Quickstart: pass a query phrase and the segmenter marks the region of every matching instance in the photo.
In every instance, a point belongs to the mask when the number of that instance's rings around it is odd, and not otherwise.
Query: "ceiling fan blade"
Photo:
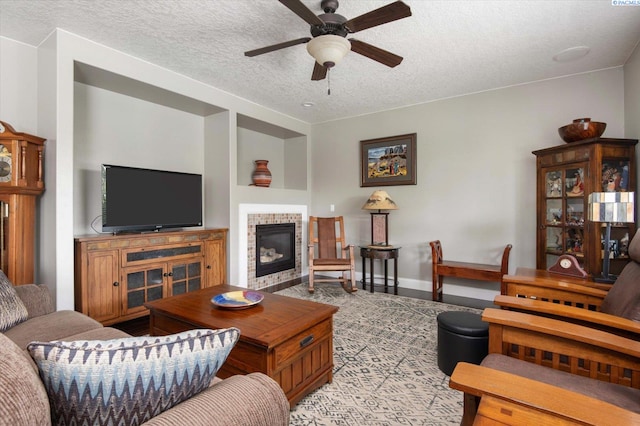
[[[322,65],[321,65],[316,61],[314,61],[314,68],[312,74],[311,80],[313,81],[322,80],[326,77],[328,68]]]
[[[390,52],[364,42],[354,39],[349,39],[351,46],[351,50],[357,53],[390,67],[394,67],[398,65],[402,62],[403,58]]]
[[[324,22],[309,9],[299,0],[278,0],[283,4],[301,18],[311,25],[324,25]]]
[[[359,31],[411,16],[411,12],[410,7],[401,1],[397,1],[354,18],[347,21],[344,25],[352,33]]]
[[[300,44],[304,44],[311,40],[310,36],[294,40],[293,40],[269,46],[264,47],[257,49],[245,52],[245,56],[251,57],[259,55],[281,49]]]

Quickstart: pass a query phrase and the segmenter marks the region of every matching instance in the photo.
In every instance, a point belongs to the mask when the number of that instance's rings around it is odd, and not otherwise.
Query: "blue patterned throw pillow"
[[[48,394],[53,425],[138,425],[207,388],[239,338],[240,332],[235,328],[219,330],[198,329],[162,337],[137,337],[99,341],[76,341],[30,342],[28,349],[38,368]]]

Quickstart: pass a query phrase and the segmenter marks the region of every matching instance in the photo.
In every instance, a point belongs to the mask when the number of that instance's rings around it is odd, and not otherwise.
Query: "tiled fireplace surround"
[[[249,289],[258,289],[302,277],[302,257],[304,252],[303,237],[303,226],[306,221],[306,205],[275,205],[241,204],[239,211],[239,230],[246,229],[246,238],[241,234],[239,248],[240,252],[239,273],[240,282],[246,282]],[[295,268],[256,278],[256,225],[271,224],[279,224],[281,223],[295,223]]]

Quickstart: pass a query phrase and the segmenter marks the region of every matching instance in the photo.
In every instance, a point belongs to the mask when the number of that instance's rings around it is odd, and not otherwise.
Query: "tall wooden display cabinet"
[[[638,139],[595,138],[539,150],[533,152],[537,157],[537,246],[536,265],[537,269],[546,269],[557,262],[559,255],[568,254],[575,256],[585,271],[593,276],[601,275],[603,263],[603,254],[604,224],[591,222],[587,219],[588,195],[593,192],[621,191],[636,192],[636,171],[635,148]],[[611,237],[615,245],[611,260],[611,273],[617,275],[628,261],[627,246],[637,227],[635,223],[613,224]]]
[[[24,133],[17,132],[7,123],[0,121],[0,268],[15,285],[33,283],[34,277],[36,198],[44,191],[43,168],[44,143],[45,139]]]

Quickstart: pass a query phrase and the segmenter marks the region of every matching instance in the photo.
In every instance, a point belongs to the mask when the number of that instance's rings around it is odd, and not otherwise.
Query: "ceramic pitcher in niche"
[[[272,176],[270,171],[267,166],[268,164],[268,160],[255,160],[255,168],[252,174],[252,178],[253,182],[256,186],[263,187],[269,187],[272,180]]]

